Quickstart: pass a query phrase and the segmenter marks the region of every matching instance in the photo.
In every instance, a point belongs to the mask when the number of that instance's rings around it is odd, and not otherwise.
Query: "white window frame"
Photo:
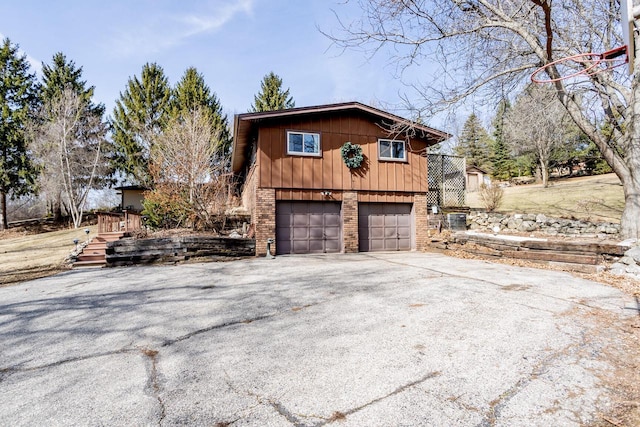
[[[321,140],[321,136],[319,132],[296,131],[292,130],[293,131],[287,131],[286,144],[286,151],[288,155],[302,156],[321,157],[322,155]],[[303,151],[304,149],[304,139],[305,135],[312,135],[317,136],[318,142],[318,152],[312,152],[314,153],[307,152],[301,151],[303,152],[293,151],[290,150],[290,134],[298,134],[302,135],[303,141]]]
[[[407,146],[406,141],[402,140],[382,139],[378,139],[378,156],[379,160],[389,161],[406,162],[407,160],[407,149],[406,151]],[[395,157],[388,157],[382,156],[381,147],[381,142],[390,142],[393,147],[393,143],[402,143],[403,147],[403,158]],[[393,148],[391,148],[391,154],[393,154]]]

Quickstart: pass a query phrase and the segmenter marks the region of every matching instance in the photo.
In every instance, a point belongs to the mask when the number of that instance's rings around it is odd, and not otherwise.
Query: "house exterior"
[[[269,238],[275,239],[275,252],[279,254],[327,252],[345,252],[424,249],[427,244],[427,148],[448,138],[449,134],[429,127],[413,123],[387,112],[355,102],[265,112],[235,115],[232,169],[241,188],[243,206],[250,212],[255,232],[257,255],[265,255]],[[358,168],[348,168],[340,149],[348,142],[361,147],[363,160]],[[405,128],[403,132],[390,133],[390,128]]]

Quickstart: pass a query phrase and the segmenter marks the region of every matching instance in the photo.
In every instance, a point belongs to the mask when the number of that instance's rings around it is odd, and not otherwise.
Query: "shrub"
[[[183,227],[187,225],[189,218],[189,208],[184,199],[174,192],[170,192],[158,189],[145,193],[143,204],[143,209],[142,213],[145,217],[145,221],[146,225],[153,229],[165,229]]]
[[[500,187],[496,185],[488,185],[483,183],[480,187],[480,198],[485,208],[488,212],[492,212],[497,209],[500,205],[502,201],[504,194],[504,190]]]

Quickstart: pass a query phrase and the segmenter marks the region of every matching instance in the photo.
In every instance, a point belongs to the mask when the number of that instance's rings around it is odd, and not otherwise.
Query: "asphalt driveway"
[[[95,425],[318,426],[332,424],[343,426],[515,426],[582,425],[593,421],[612,404],[605,378],[614,372],[607,355],[623,346],[624,337],[601,325],[599,318],[620,319],[638,314],[630,298],[615,289],[559,272],[529,269],[416,252],[411,253],[295,256],[229,262],[73,271],[0,289],[0,423],[4,425]]]

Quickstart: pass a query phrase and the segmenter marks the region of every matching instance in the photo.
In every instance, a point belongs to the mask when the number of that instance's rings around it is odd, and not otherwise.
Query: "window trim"
[[[286,138],[285,142],[286,146],[286,151],[287,155],[297,156],[318,157],[322,157],[321,132],[300,131],[292,130],[286,130]],[[318,151],[319,152],[315,153],[291,151],[290,149],[289,138],[290,134],[299,134],[303,135],[303,150],[304,148],[304,135],[317,135],[318,139]]]
[[[378,159],[384,161],[403,162],[407,162],[407,149],[406,151],[407,146],[406,141],[402,140],[395,140],[391,139],[379,138],[377,143],[378,149]],[[386,157],[382,156],[381,151],[381,142],[389,142],[393,143],[395,142],[399,142],[403,144],[403,158],[395,157]],[[393,152],[393,148],[391,151]]]

